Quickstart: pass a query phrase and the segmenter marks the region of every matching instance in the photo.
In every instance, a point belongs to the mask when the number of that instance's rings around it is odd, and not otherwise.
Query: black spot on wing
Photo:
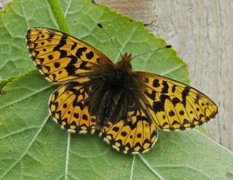
[[[53,31],[49,31],[49,37],[48,41],[51,41],[55,34]]]
[[[88,120],[88,116],[85,114],[83,114],[82,117],[83,120]]]
[[[60,48],[66,44],[67,36],[68,35],[64,34],[63,35],[57,46],[53,48],[55,49],[52,50],[56,51],[60,51]]]
[[[60,63],[59,62],[55,62],[54,65],[55,68],[59,68],[60,67]]]
[[[123,131],[122,130],[121,134],[124,138],[127,134],[127,132]]]
[[[86,54],[86,58],[89,60],[93,58],[94,57],[94,53],[91,51]]]
[[[175,97],[175,98],[172,99],[172,103],[174,106],[175,108],[176,104],[180,103],[180,100],[179,99]]]
[[[176,85],[173,85],[172,88],[172,92],[174,93],[176,89]]]
[[[180,111],[179,112],[180,115],[184,115],[184,111],[182,110]]]
[[[168,89],[169,89],[168,83],[165,81],[162,82],[163,87],[161,93],[168,93]]]
[[[170,100],[170,97],[167,95],[162,94],[160,97],[160,101],[155,101],[153,105],[153,110],[156,112],[164,111],[164,105],[166,100]]]
[[[86,47],[82,47],[78,49],[76,53],[76,57],[79,58],[83,55],[81,54],[87,50],[87,48]]]
[[[164,104],[163,104],[159,101],[155,101],[153,104],[153,110],[156,112],[164,111]]]
[[[153,89],[151,93],[150,93],[147,91],[145,91],[145,93],[151,100],[155,100],[156,93]]]
[[[119,127],[115,126],[115,128],[114,126],[112,130],[116,132],[120,131],[119,130]]]
[[[186,103],[186,98],[188,95],[191,88],[187,86],[187,88],[186,86],[182,92],[182,102],[184,105],[185,107]]]
[[[174,111],[170,110],[172,111],[169,111],[169,116],[171,117],[175,115]]]
[[[49,54],[51,55],[48,55],[48,59],[51,60],[53,59],[53,55]]]
[[[74,113],[73,117],[74,116],[77,120],[79,118],[79,114],[78,113]]]
[[[158,79],[154,79],[153,84],[152,84],[154,88],[155,86],[155,88],[160,86],[159,81]]]
[[[76,46],[77,48],[77,43],[75,41],[74,43],[71,47],[71,50],[75,49]]]
[[[87,62],[83,61],[79,67],[81,69],[86,70],[90,70],[89,66],[88,68],[87,66]]]
[[[68,75],[72,75],[76,74],[77,67],[76,69],[75,64],[77,63],[78,59],[74,56],[70,55],[72,56],[67,56],[70,58],[70,62],[69,63],[65,68],[67,71]]]
[[[66,57],[67,55],[67,51],[61,50],[60,51],[60,58]]]

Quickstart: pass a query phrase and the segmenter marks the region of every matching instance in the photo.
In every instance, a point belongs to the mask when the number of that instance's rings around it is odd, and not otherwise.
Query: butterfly
[[[29,29],[26,36],[28,49],[35,64],[43,76],[49,81],[60,85],[51,96],[49,100],[49,109],[54,120],[63,128],[73,133],[84,134],[91,134],[98,132],[100,137],[118,151],[128,154],[134,154],[147,152],[154,145],[158,138],[158,129],[167,130],[182,130],[200,125],[208,121],[216,115],[218,111],[216,104],[208,97],[196,89],[182,83],[160,75],[148,72],[138,71],[133,71],[131,64],[132,59],[131,54],[124,54],[119,62],[115,63],[103,53],[87,43],[68,34],[53,29],[39,27]]]

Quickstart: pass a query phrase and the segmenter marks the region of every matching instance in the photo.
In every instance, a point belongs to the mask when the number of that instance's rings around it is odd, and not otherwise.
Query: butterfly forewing
[[[164,130],[174,130],[178,129],[182,130],[186,128],[191,128],[202,124],[208,120],[216,115],[218,111],[217,107],[213,101],[205,95],[197,90],[187,85],[181,83],[159,75],[145,72],[136,72],[139,79],[140,79],[143,93],[143,101],[144,105],[148,108],[148,112],[158,127]]]
[[[73,37],[65,33],[51,29],[45,28],[30,28],[27,33],[27,44],[32,57],[35,63],[39,70],[49,81],[58,82],[62,82],[72,80],[82,75],[87,75],[93,72],[93,69],[104,64],[112,64],[112,62],[109,58],[99,51],[93,47],[84,42]]]

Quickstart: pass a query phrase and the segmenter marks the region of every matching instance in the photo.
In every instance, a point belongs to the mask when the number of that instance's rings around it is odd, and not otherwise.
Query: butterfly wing
[[[147,152],[155,143],[158,137],[156,124],[152,121],[148,120],[147,116],[141,108],[134,108],[130,111],[129,111],[126,119],[122,119],[114,124],[111,120],[107,122],[107,124],[101,127],[100,131],[100,135],[103,139],[106,142],[111,145],[115,149],[126,154],[135,154]]]
[[[174,130],[178,129],[182,130],[186,128],[191,128],[202,124],[212,118],[217,114],[218,110],[216,104],[212,100],[202,93],[195,89],[189,86],[168,78],[155,74],[144,72],[135,72],[141,83],[143,94],[143,105],[147,108],[150,115],[153,120],[154,120],[158,127],[164,130]]]
[[[92,135],[95,131],[95,127],[96,117],[90,114],[88,103],[89,94],[91,93],[91,86],[87,82],[90,80],[86,77],[81,79],[77,79],[71,82],[66,83],[58,88],[50,97],[49,106],[50,111],[53,118],[62,128],[66,129],[71,132],[82,134],[91,133]]]
[[[92,73],[94,68],[100,67],[104,64],[113,64],[111,60],[101,52],[90,45],[72,36],[62,32],[55,30],[47,28],[30,28],[27,33],[27,44],[31,55],[36,65],[39,70],[45,77],[48,81],[57,82],[62,82],[75,79],[79,76],[84,75],[84,76]]]

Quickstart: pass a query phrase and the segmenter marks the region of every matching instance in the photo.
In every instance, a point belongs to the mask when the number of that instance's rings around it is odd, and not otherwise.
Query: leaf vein
[[[130,176],[130,180],[133,180],[133,176],[134,166],[135,159],[135,155],[134,154],[132,161],[131,169]]]
[[[68,3],[67,7],[65,11],[64,16],[66,17],[69,9],[72,2],[72,0],[70,0]]]
[[[39,135],[41,131],[45,125],[50,116],[51,115],[48,115],[43,122],[41,126],[36,133],[32,140],[29,144],[25,151],[17,161],[13,164],[4,172],[0,178],[1,179],[2,179],[16,166],[25,156],[28,152],[35,141],[36,139]]]
[[[143,155],[138,155],[140,158],[145,164],[149,169],[149,171],[150,169],[152,173],[156,175],[159,179],[164,180],[165,180],[163,177],[150,166],[149,162],[146,161],[142,156]]]
[[[45,90],[46,90],[53,86],[54,85],[51,85],[47,87],[39,90],[27,95],[27,96],[22,97],[24,98],[18,99],[2,106],[0,106],[0,110],[1,109],[8,107],[12,105],[20,102],[30,97],[42,92]]]
[[[68,133],[67,136],[67,147],[66,154],[65,169],[65,180],[68,180],[68,174],[69,160],[70,146],[70,136],[71,136],[69,132],[66,133]]]
[[[0,139],[8,138],[9,137],[13,135],[15,135],[19,133],[25,132],[25,131],[33,129],[37,129],[39,127],[37,126],[31,126],[33,127],[29,127],[22,129],[19,130],[5,135],[0,137]]]

